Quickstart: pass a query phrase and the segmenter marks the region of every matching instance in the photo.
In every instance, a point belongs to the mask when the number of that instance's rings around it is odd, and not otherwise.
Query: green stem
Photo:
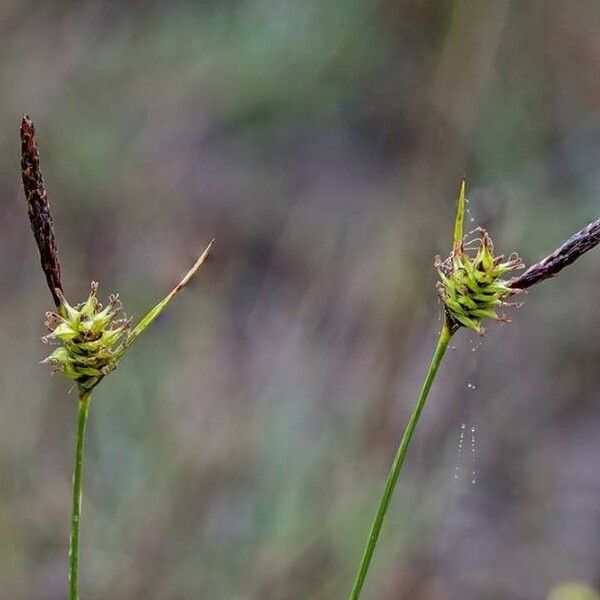
[[[79,532],[82,498],[82,484],[84,444],[85,434],[91,396],[91,391],[85,391],[80,393],[78,408],[78,413],[75,456],[73,479],[72,498],[72,510],[69,555],[69,587],[70,591],[69,600],[78,600],[78,574],[79,552]]]
[[[430,364],[418,398],[404,432],[389,472],[376,514],[374,519],[350,596],[348,600],[358,600],[363,586],[380,533],[385,516],[389,507],[390,501],[403,465],[406,454],[432,384],[453,332],[446,320],[440,332],[439,339]]]

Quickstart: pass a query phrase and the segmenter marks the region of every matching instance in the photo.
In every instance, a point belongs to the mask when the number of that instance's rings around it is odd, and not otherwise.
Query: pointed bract
[[[461,182],[457,203],[457,207],[454,230],[453,243],[453,251],[455,251],[462,246],[463,234],[465,206],[465,200],[466,182],[464,177]]]

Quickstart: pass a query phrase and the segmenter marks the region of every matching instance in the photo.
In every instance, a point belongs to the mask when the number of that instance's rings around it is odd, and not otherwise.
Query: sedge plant
[[[465,180],[461,182],[458,198],[451,254],[444,260],[437,256],[434,263],[439,279],[436,287],[444,313],[438,340],[419,394],[401,438],[390,468],[368,536],[348,600],[358,600],[362,591],[392,497],[405,461],[406,455],[432,385],[450,341],[460,328],[467,329],[483,334],[485,320],[510,321],[502,311],[503,307],[521,305],[511,301],[512,296],[522,293],[531,286],[553,276],[600,242],[600,219],[593,222],[572,236],[551,254],[517,276],[509,277],[511,273],[524,268],[523,262],[515,252],[507,257],[496,255],[490,235],[482,228],[478,228],[465,236],[463,231],[465,210]]]
[[[41,341],[57,346],[43,362],[50,365],[53,371],[61,373],[75,383],[78,394],[77,424],[72,486],[72,505],[69,542],[69,600],[78,600],[79,536],[82,502],[84,449],[85,434],[92,393],[98,384],[117,367],[119,361],[139,337],[186,285],[200,268],[209,254],[212,244],[212,240],[191,268],[169,294],[146,313],[134,327],[124,315],[118,295],[111,295],[105,307],[98,301],[98,283],[92,282],[89,296],[80,304],[69,303],[66,299],[61,280],[61,272],[47,191],[43,182],[34,125],[26,114],[21,121],[21,171],[31,227],[38,247],[42,268],[55,305],[55,310],[46,313],[45,324],[48,331]]]

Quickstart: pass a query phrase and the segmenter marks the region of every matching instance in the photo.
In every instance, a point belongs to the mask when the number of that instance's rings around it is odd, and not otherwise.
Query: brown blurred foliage
[[[468,176],[471,223],[489,227],[500,251],[517,250],[530,264],[600,213],[599,4],[592,0],[457,1],[266,0],[146,2],[4,0],[0,5],[0,335],[0,597],[54,600],[66,597],[68,519],[75,396],[36,362],[47,352],[38,339],[49,300],[30,233],[19,178],[18,118],[27,111],[35,120],[60,250],[65,291],[74,301],[85,296],[90,280],[99,280],[105,293],[119,291],[130,314],[139,315],[171,286],[212,236],[218,240],[210,263],[97,394],[91,412],[82,532],[82,598],[92,599],[326,599],[346,597],[387,468],[433,346],[438,323],[432,257],[449,251],[454,201],[460,176]],[[458,335],[423,415],[367,584],[364,600],[528,600],[544,598],[562,580],[600,584],[600,471],[597,458],[600,435],[600,257],[596,249],[556,278],[533,289],[511,325],[489,327],[485,340]]]

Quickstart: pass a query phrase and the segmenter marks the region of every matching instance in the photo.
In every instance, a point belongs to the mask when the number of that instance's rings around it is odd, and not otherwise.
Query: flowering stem
[[[446,319],[441,330],[438,342],[418,398],[404,432],[395,456],[393,460],[369,535],[349,599],[350,600],[358,600],[363,586],[387,511],[415,429],[421,415],[424,405],[440,364],[454,331]]]
[[[69,596],[69,600],[78,600],[78,574],[79,552],[79,531],[81,510],[82,496],[83,455],[85,434],[91,396],[91,391],[82,391],[79,398],[75,456],[72,495],[72,510],[69,555],[69,587],[70,591]]]

